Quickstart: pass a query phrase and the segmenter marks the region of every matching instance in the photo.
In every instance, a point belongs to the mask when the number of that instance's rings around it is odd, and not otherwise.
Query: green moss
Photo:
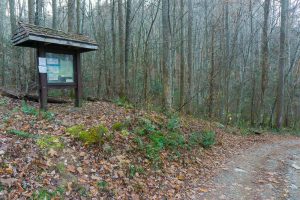
[[[102,125],[96,126],[86,130],[83,125],[77,125],[79,126],[74,126],[67,129],[67,132],[71,134],[74,138],[78,139],[86,144],[90,145],[95,144],[105,144],[103,143],[107,140],[111,140],[112,139],[112,135],[108,133],[108,129],[104,126]]]
[[[79,138],[80,132],[83,131],[84,131],[84,126],[82,125],[76,125],[71,127],[70,127],[65,131],[68,133],[72,135],[73,137],[78,138]]]
[[[65,145],[61,142],[59,137],[55,136],[42,136],[44,137],[40,137],[37,141],[37,144],[40,148],[45,149],[51,149],[49,148],[56,149],[62,149],[64,146]]]
[[[113,124],[112,129],[114,131],[120,131],[124,128],[124,124],[120,122],[115,122],[117,123]]]

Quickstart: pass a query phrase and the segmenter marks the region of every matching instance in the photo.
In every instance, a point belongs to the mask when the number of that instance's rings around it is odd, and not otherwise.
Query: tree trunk
[[[115,24],[115,0],[111,0],[111,28],[112,46],[112,72],[114,77],[116,77],[116,45],[116,41]],[[114,79],[114,81],[112,85],[113,87],[113,92],[114,90],[115,92],[118,81],[117,79]]]
[[[211,119],[213,117],[213,113],[214,97],[214,85],[215,67],[215,59],[214,52],[215,30],[214,25],[212,25],[211,38],[211,67],[209,77],[209,89],[208,106],[208,117]]]
[[[43,8],[44,0],[36,0],[36,8],[35,21],[35,25],[41,26],[42,24]]]
[[[126,13],[126,30],[125,47],[125,90],[128,97],[129,91],[129,53],[130,49],[131,33],[131,0],[127,0]]]
[[[5,59],[4,46],[2,41],[4,41],[4,31],[5,23],[4,25],[5,18],[6,4],[6,0],[1,0],[0,3],[0,42],[0,53],[1,59],[0,57],[1,63],[0,62],[1,68],[1,86],[3,87],[5,84],[5,66],[4,61]]]
[[[76,25],[76,29],[77,33],[81,33],[83,31],[79,28],[81,27],[80,25],[81,19],[80,21],[81,15],[81,9],[80,11],[81,4],[81,0],[76,0],[76,20],[77,24]]]
[[[123,10],[123,2],[122,0],[118,0],[118,10],[119,28],[119,74],[120,72],[119,79],[119,97],[124,97],[125,95],[125,79],[124,81],[125,75],[125,57],[124,52],[125,48],[124,43],[124,29]]]
[[[269,22],[270,2],[270,0],[265,0],[264,5],[264,18],[262,34],[261,56],[261,88],[260,103],[260,107],[258,110],[258,118],[259,124],[264,124],[264,114],[265,116],[264,100],[265,92],[267,87],[268,81],[269,58],[269,49],[268,40]]]
[[[179,108],[182,109],[184,104],[185,88],[185,69],[184,64],[185,66],[184,59],[184,19],[184,1],[182,0],[180,0],[180,99]]]
[[[192,111],[192,101],[193,83],[192,75],[193,73],[193,40],[192,35],[193,17],[193,5],[192,0],[188,0],[188,42],[187,40],[188,46],[187,58],[188,72],[188,95],[187,95],[190,102],[189,101],[188,108],[188,113],[191,113]]]
[[[171,97],[170,78],[169,60],[170,46],[170,37],[169,16],[169,0],[162,0],[162,60],[163,80],[163,105],[164,109],[168,111],[171,110]]]
[[[34,24],[34,0],[28,0],[28,20],[30,24]]]
[[[75,32],[75,0],[68,0],[68,32],[73,33]]]
[[[53,29],[57,29],[57,0],[52,0],[52,27]]]
[[[276,115],[276,128],[281,130],[282,126],[283,111],[284,103],[284,72],[286,56],[285,50],[286,52],[286,37],[287,19],[289,3],[288,0],[281,0],[281,17],[280,38],[280,49],[279,56],[278,75],[277,96]]]

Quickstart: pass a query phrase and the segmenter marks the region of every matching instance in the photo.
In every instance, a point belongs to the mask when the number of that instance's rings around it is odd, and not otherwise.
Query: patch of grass
[[[140,127],[137,132],[141,135],[144,135],[152,133],[156,131],[157,129],[157,128],[149,119],[143,118],[139,118],[138,123],[139,127]]]
[[[199,132],[195,132],[191,134],[188,141],[188,145],[191,147],[194,147],[200,145],[202,140],[202,134]]]
[[[103,190],[108,189],[106,188],[110,185],[105,181],[99,181],[97,184],[98,187]]]
[[[73,187],[76,192],[82,197],[87,197],[88,196],[88,192],[86,188],[83,186],[77,183],[74,183]]]
[[[166,144],[169,148],[173,149],[177,149],[179,147],[183,147],[185,143],[185,139],[182,133],[180,132],[171,132],[166,135]]]
[[[22,101],[22,105],[21,109],[24,114],[29,115],[33,115],[37,117],[40,115],[41,115],[43,119],[49,120],[49,121],[54,119],[54,113],[47,111],[40,111],[34,107],[30,106],[24,101]]]
[[[124,128],[124,124],[121,122],[115,122],[117,123],[113,124],[112,129],[114,131],[120,131]]]
[[[134,140],[137,145],[139,150],[143,150],[145,146],[145,145],[141,137],[137,136],[134,138]]]
[[[133,178],[136,174],[136,173],[140,174],[144,174],[145,172],[144,168],[141,166],[129,165],[129,178]]]
[[[215,143],[216,139],[215,132],[211,131],[206,131],[202,133],[202,137],[201,144],[204,148],[211,148]]]
[[[179,129],[180,127],[180,119],[178,117],[174,116],[172,116],[168,121],[167,129],[170,131],[175,131]]]
[[[54,191],[48,190],[44,188],[42,188],[34,192],[32,198],[34,200],[50,200],[60,197],[62,197],[65,192],[64,188],[58,187],[60,188],[58,188]]]
[[[6,132],[9,134],[15,135],[22,138],[33,138],[35,139],[40,137],[37,135],[26,132],[13,129]]]
[[[71,134],[74,138],[78,139],[86,144],[90,145],[95,144],[101,144],[101,145],[105,143],[105,141],[109,141],[112,139],[113,135],[109,133],[107,128],[105,126],[101,125],[96,126],[88,129],[85,129],[83,125],[76,125],[78,126],[74,126],[67,129],[67,132]]]
[[[60,174],[64,174],[66,171],[66,167],[63,162],[58,162],[55,167],[58,171]]]
[[[21,104],[22,105],[21,109],[23,113],[29,115],[33,115],[38,116],[38,112],[39,113],[37,109],[34,107],[30,106],[26,103],[27,102],[23,100]]]
[[[108,145],[104,144],[103,146],[103,150],[106,154],[110,154],[114,151],[113,150],[112,146],[111,146],[107,144]]]
[[[8,104],[8,100],[6,98],[2,98],[1,100],[0,98],[0,106],[6,106]]]
[[[40,148],[45,149],[51,149],[49,148],[56,149],[62,149],[64,146],[65,145],[61,142],[59,137],[55,136],[42,136],[44,137],[40,137],[37,141],[37,144]]]
[[[193,148],[200,145],[204,148],[209,148],[213,146],[215,144],[216,140],[215,132],[211,131],[206,131],[202,132],[196,132],[191,134],[188,141],[188,146]]]
[[[117,99],[113,102],[116,104],[121,107],[123,107],[129,109],[135,108],[134,107],[129,101],[126,97],[122,97]]]

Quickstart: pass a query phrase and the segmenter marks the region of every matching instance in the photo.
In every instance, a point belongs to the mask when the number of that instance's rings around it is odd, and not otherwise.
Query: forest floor
[[[298,196],[299,178],[297,171],[300,167],[299,152],[300,141],[297,137],[289,135],[281,136],[267,133],[260,135],[242,135],[238,129],[224,126],[218,123],[213,123],[188,117],[166,116],[156,112],[132,109],[130,105],[104,102],[85,102],[82,108],[75,108],[70,104],[50,104],[48,113],[38,113],[38,103],[29,102],[26,104],[22,101],[0,96],[0,199],[175,199],[242,199],[261,199],[281,197],[285,198]],[[84,129],[91,134],[100,124],[104,131],[99,144],[89,144],[69,133],[77,129]],[[197,133],[205,130],[213,130],[216,134],[216,144],[207,150],[198,144]]]

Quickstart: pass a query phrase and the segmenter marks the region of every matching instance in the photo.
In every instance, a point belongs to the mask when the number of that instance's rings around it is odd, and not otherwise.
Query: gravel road
[[[223,167],[221,172],[205,186],[209,187],[208,192],[200,193],[199,199],[203,199],[212,200],[217,199],[244,200],[256,200],[279,199],[296,200],[300,199],[300,139],[295,139],[291,140],[285,140],[268,144],[261,144],[251,148],[234,158]]]

